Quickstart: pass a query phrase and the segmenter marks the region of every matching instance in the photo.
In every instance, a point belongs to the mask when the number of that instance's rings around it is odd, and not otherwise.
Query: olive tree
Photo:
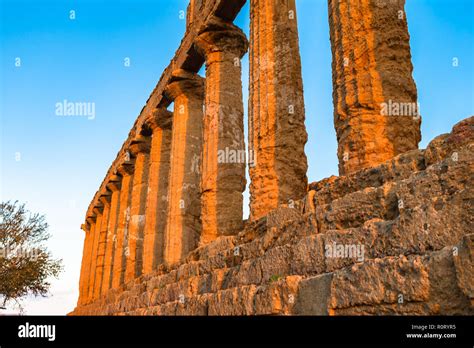
[[[25,209],[25,205],[17,202],[8,201],[0,203],[0,306],[4,309],[8,303],[13,302],[22,309],[19,300],[27,295],[46,296],[50,287],[49,278],[57,277],[62,269],[62,260],[54,259],[44,244],[50,237],[44,215],[30,213]]]

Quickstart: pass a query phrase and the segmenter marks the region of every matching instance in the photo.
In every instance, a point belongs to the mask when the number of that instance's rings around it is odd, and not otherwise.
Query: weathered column
[[[92,270],[92,259],[94,251],[96,233],[97,225],[97,215],[93,212],[86,217],[86,221],[90,224],[89,235],[89,245],[87,254],[86,265],[84,276],[85,277],[84,281],[83,302],[86,303],[90,302],[91,298],[89,296],[89,288],[93,285],[92,280],[92,276],[94,273]]]
[[[203,130],[202,194],[201,200],[202,208],[202,227],[201,244],[206,244],[222,235],[230,235],[235,234],[243,228],[243,193],[246,184],[245,173],[246,162],[243,117],[243,107],[240,58],[247,52],[248,42],[243,32],[235,26],[220,19],[214,18],[206,29],[200,33],[196,41],[197,48],[206,58],[205,110]]]
[[[124,282],[125,266],[126,268],[125,250],[128,240],[128,230],[130,218],[130,208],[133,177],[134,166],[131,158],[128,158],[129,161],[125,161],[116,171],[122,176],[122,183],[120,193],[120,210],[118,218],[118,222],[117,235],[114,252],[114,259],[112,277],[112,287],[115,289],[120,287]]]
[[[104,272],[101,290],[101,294],[105,294],[111,287],[111,283],[114,258],[114,254],[116,239],[116,235],[118,227],[118,221],[120,210],[120,198],[121,176],[113,175],[109,180],[108,184],[106,185],[107,189],[111,191],[111,199],[108,226],[108,232],[106,240]]]
[[[97,277],[96,271],[99,243],[102,219],[103,205],[94,208],[93,210],[96,215],[96,219],[95,224],[94,233],[91,256],[89,280],[88,291],[87,302],[92,302],[94,299],[94,291]]]
[[[200,199],[201,164],[202,150],[203,97],[204,91],[204,80],[196,74],[180,70],[174,72],[172,81],[166,90],[166,96],[174,102],[171,159],[169,181],[169,197],[168,216],[165,237],[164,261],[168,264],[173,264],[180,261],[193,249],[197,246],[201,231],[201,223],[200,214],[201,210]]]
[[[404,10],[405,0],[363,0],[357,1],[329,0],[329,20],[333,59],[333,80],[334,120],[338,142],[339,173],[342,175],[379,164],[401,153],[417,148],[421,138],[420,129],[421,120],[418,107],[416,86],[412,76],[412,67],[406,16]]]
[[[91,240],[94,240],[91,237],[91,230],[92,226],[86,221],[81,227],[85,234],[83,252],[82,256],[81,269],[79,284],[79,292],[78,305],[85,304],[85,295],[87,292],[87,286],[88,273],[90,266],[90,260]]]
[[[100,227],[99,241],[98,246],[97,256],[96,273],[96,278],[94,288],[94,294],[93,296],[94,300],[100,297],[102,284],[104,267],[105,259],[105,252],[107,240],[108,228],[108,223],[110,208],[110,192],[105,192],[99,199],[103,206],[103,210],[102,219]]]
[[[142,270],[143,250],[143,243],[145,220],[145,211],[148,186],[149,158],[150,145],[148,137],[138,136],[130,146],[130,152],[136,157],[135,164],[134,177],[131,196],[129,233],[126,256],[126,260],[125,283],[134,279],[140,275]]]
[[[258,219],[281,204],[287,204],[304,197],[307,190],[307,160],[304,150],[307,139],[305,124],[305,115],[295,2],[294,0],[275,0],[269,1],[251,0],[250,51],[249,138],[249,157],[251,183],[250,188],[250,197],[251,219]]]
[[[167,217],[168,203],[168,188],[172,130],[172,118],[173,114],[165,109],[156,109],[150,116],[146,122],[152,133],[147,201],[145,215],[145,228],[143,262],[143,273],[149,273],[155,270],[159,264],[163,263],[164,237]]]

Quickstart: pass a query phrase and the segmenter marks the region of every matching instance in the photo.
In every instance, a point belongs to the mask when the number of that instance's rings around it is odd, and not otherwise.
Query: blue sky
[[[25,201],[29,210],[46,214],[52,236],[49,246],[54,255],[64,259],[65,269],[59,280],[54,281],[49,299],[29,299],[25,302],[27,314],[63,314],[73,309],[77,298],[77,287],[82,251],[83,233],[79,228],[88,205],[137,116],[180,43],[186,25],[180,13],[186,9],[187,0],[56,0],[0,0],[0,78],[1,152],[0,189],[1,199]],[[409,23],[415,80],[417,84],[423,119],[421,147],[425,147],[433,137],[449,131],[456,122],[474,114],[474,30],[473,26],[474,4],[473,0],[407,0],[406,10]],[[315,181],[337,173],[336,138],[333,123],[331,60],[326,0],[297,0],[306,110],[306,123],[309,139],[306,149],[309,161],[309,181]],[[95,119],[82,116],[62,117],[55,115],[55,104],[64,100],[76,102],[94,102],[96,109]],[[248,33],[248,7],[245,7],[235,22]],[[243,61],[244,99],[248,94],[248,60],[246,56]],[[71,9],[75,11],[76,19],[69,19]],[[127,57],[131,61],[128,68],[124,63]],[[14,66],[20,57],[21,67]],[[452,66],[457,57],[458,67]]]

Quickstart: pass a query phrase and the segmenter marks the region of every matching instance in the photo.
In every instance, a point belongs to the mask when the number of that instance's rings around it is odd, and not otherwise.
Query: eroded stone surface
[[[307,161],[304,149],[307,139],[307,135],[304,123],[305,115],[295,1],[291,0],[284,2],[251,0],[250,5],[251,10],[250,47],[250,84],[249,107],[249,147],[254,163],[250,165],[250,207],[251,219],[259,219],[282,204],[288,204],[292,201],[300,200],[306,194],[307,178]]]
[[[386,161],[397,155],[417,148],[421,137],[420,129],[421,117],[418,112],[416,85],[412,76],[412,67],[404,0],[388,1],[369,0],[355,1],[330,0],[328,4],[330,29],[333,59],[333,81],[334,117],[338,143],[339,175],[349,174],[364,168],[368,168]]]
[[[201,189],[202,139],[204,82],[202,78],[195,74],[180,70],[174,73],[175,79],[168,87],[166,92],[170,99],[174,100],[172,139],[168,195],[169,199],[167,217],[167,221],[164,239],[164,262],[168,264],[174,264],[183,260],[189,252],[197,246],[201,232],[201,205],[200,201]]]
[[[222,235],[231,235],[241,231],[243,224],[243,194],[246,182],[245,176],[246,158],[244,135],[243,108],[240,58],[247,52],[248,43],[244,33],[238,28],[215,17],[200,34],[196,41],[196,46],[206,58],[205,112],[204,116],[203,133],[202,192],[201,200],[202,210],[202,227],[201,244],[206,244]]]
[[[147,187],[147,200],[146,205],[143,250],[143,273],[149,273],[155,270],[164,260],[163,254],[164,244],[164,237],[166,228],[168,205],[170,161],[172,132],[171,113],[163,109],[158,109],[151,114],[147,124],[151,131],[152,135],[150,155],[149,181]],[[160,121],[164,119],[169,120],[166,122]]]
[[[150,138],[141,136],[132,143],[131,149],[131,154],[135,157],[134,178],[131,191],[130,212],[130,217],[128,231],[128,236],[125,257],[126,262],[125,271],[125,282],[131,281],[141,274],[142,270],[143,256],[143,244],[145,221],[146,200],[148,187],[150,153]]]

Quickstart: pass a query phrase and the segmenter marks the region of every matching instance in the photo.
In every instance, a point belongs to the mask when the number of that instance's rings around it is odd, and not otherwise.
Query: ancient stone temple
[[[170,65],[166,68],[90,204],[82,228],[85,234],[78,303],[72,315],[243,315],[474,314],[473,180],[474,116],[455,125],[451,133],[438,136],[424,149],[419,149],[421,117],[417,103],[417,89],[413,78],[405,0],[328,0],[333,79],[334,123],[337,136],[340,174],[308,185],[304,96],[295,0],[250,0],[250,36],[232,23],[247,1],[243,0],[191,0],[188,9],[186,33]],[[244,136],[244,112],[241,58],[247,53],[250,59],[247,145]],[[247,169],[250,177],[250,219],[243,220],[243,200]],[[203,65],[206,76],[197,75]]]

